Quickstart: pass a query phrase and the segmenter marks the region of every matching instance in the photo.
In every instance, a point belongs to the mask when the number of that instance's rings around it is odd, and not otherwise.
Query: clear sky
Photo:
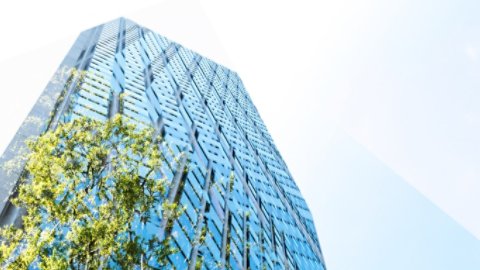
[[[0,152],[7,145],[80,31],[120,16],[125,16],[170,38],[238,72],[312,210],[329,269],[360,269],[370,270],[401,269],[480,269],[480,165],[480,1],[454,0],[413,0],[261,1],[189,0],[85,1],[25,0],[0,2],[0,23],[3,37],[0,43],[0,83],[3,89],[0,105],[2,124],[0,135]]]

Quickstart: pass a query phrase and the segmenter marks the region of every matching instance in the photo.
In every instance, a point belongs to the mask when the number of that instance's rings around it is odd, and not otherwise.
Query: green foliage
[[[27,158],[26,175],[19,187],[17,197],[12,201],[16,206],[24,208],[27,212],[23,217],[23,228],[17,228],[10,226],[0,229],[0,267],[10,269],[26,269],[30,268],[51,269],[160,269],[167,266],[167,257],[177,251],[170,246],[170,237],[160,239],[151,231],[159,231],[162,217],[173,221],[180,216],[182,210],[176,203],[170,203],[165,199],[168,182],[159,171],[165,161],[159,147],[160,139],[151,128],[141,129],[118,115],[106,122],[99,122],[85,118],[78,119],[73,122],[59,125],[54,131],[49,131],[34,141],[29,143],[30,153]]]

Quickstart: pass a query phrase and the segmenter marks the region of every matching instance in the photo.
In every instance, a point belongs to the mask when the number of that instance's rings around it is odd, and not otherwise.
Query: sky
[[[3,1],[0,5],[0,25],[3,37],[0,47],[0,84],[4,88],[0,106],[2,129],[0,133],[0,152],[6,147],[67,52],[80,31],[121,16],[129,18],[238,72],[313,213],[328,269],[480,269],[480,213],[480,105],[480,2],[463,0],[410,0],[266,1],[174,0],[100,1],[86,0],[79,2],[43,0]]]

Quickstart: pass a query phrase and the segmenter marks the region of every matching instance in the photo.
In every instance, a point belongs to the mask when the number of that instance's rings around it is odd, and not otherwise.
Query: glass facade
[[[48,128],[54,128],[58,122],[69,121],[81,116],[87,116],[99,120],[105,120],[120,112],[140,125],[153,125],[169,144],[171,149],[167,156],[185,152],[189,162],[180,161],[179,166],[173,167],[166,164],[163,170],[172,180],[169,197],[185,206],[186,210],[173,226],[174,243],[180,251],[169,258],[178,269],[326,269],[311,214],[306,204],[238,75],[234,72],[131,21],[121,18],[82,32],[61,66],[85,72],[76,77],[65,76],[57,80],[55,90],[51,83],[45,91],[54,101],[50,106],[40,108],[43,116],[40,126],[28,134],[35,135]],[[13,222],[16,214],[8,204],[2,205],[2,223]],[[8,179],[2,171],[2,183],[12,185],[12,175]],[[14,149],[11,143],[3,157]],[[39,113],[33,110],[29,118]],[[1,196],[8,199],[7,190]],[[188,166],[190,170],[184,170],[181,166]]]

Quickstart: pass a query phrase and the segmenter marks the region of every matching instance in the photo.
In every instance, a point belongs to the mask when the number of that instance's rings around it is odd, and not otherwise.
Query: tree
[[[177,204],[166,199],[169,179],[164,178],[160,168],[167,163],[170,167],[175,161],[166,161],[159,146],[163,143],[152,128],[141,128],[129,122],[124,117],[117,115],[113,119],[103,122],[82,118],[58,126],[55,130],[46,132],[36,140],[29,143],[30,152],[27,157],[24,177],[18,189],[18,196],[11,201],[17,206],[26,210],[21,228],[10,226],[0,229],[0,267],[10,269],[27,269],[31,268],[50,269],[161,269],[167,265],[167,257],[177,251],[170,244],[170,236],[157,233],[172,228],[161,228],[163,224],[170,224],[181,215],[183,210]]]

